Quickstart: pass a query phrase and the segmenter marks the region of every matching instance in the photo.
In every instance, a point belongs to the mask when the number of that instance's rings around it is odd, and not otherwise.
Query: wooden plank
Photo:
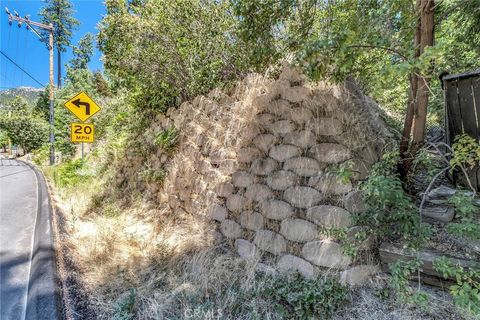
[[[434,285],[436,285],[435,283],[443,284],[456,281],[452,278],[443,278],[441,274],[434,269],[433,264],[435,260],[443,256],[449,258],[454,264],[459,265],[465,268],[472,268],[479,265],[480,261],[462,259],[456,258],[440,252],[431,250],[421,250],[417,253],[413,254],[408,252],[401,248],[389,243],[383,242],[379,249],[381,264],[387,266],[391,263],[401,260],[407,261],[412,260],[418,257],[421,261],[420,272],[431,280],[428,281]],[[431,278],[438,278],[438,281],[435,281]],[[389,268],[386,269],[388,272]]]
[[[472,79],[472,89],[473,99],[475,106],[476,113],[477,119],[477,126],[479,129],[479,136],[476,136],[480,143],[480,75],[479,77],[473,78]]]
[[[472,78],[468,78],[457,81],[459,102],[460,104],[461,115],[464,129],[464,132],[472,137],[477,138],[479,135],[474,98],[472,90]]]
[[[448,136],[451,144],[453,143],[455,136],[459,134],[463,133],[462,124],[462,120],[457,90],[457,81],[453,80],[454,81],[445,81],[445,90],[446,108],[448,119]]]

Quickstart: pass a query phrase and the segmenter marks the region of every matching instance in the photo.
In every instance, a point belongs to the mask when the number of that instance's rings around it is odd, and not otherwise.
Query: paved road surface
[[[54,275],[53,249],[52,240],[49,205],[43,177],[27,165],[19,161],[0,159],[0,319],[4,320],[43,319],[57,319]]]

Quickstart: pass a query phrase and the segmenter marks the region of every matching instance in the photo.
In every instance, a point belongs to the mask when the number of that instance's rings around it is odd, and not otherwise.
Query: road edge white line
[[[35,232],[37,224],[39,213],[40,208],[39,203],[40,203],[39,199],[40,193],[40,184],[38,180],[37,175],[33,168],[25,164],[22,165],[29,168],[33,174],[35,178],[37,188],[36,189],[36,195],[37,193],[36,201],[36,205],[35,218],[34,222],[32,235],[31,240],[31,244],[29,262],[28,278],[27,285],[24,298],[24,307],[22,311],[22,315],[21,319],[26,320],[26,316],[28,300],[28,295],[30,287],[31,273],[33,257],[33,253],[35,240]]]

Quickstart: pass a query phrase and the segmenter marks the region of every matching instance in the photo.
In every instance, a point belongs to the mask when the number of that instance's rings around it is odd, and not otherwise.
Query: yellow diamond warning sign
[[[72,123],[71,126],[71,142],[78,142],[93,143],[94,141],[94,125],[92,124],[78,123]]]
[[[64,106],[69,110],[79,119],[83,122],[90,118],[92,116],[99,111],[100,111],[100,107],[84,92],[80,92],[72,98],[66,102],[65,102]]]

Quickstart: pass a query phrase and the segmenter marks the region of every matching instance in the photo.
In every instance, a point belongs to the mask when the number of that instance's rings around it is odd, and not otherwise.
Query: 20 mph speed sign
[[[92,124],[78,123],[72,123],[71,126],[71,142],[76,142],[93,143],[94,141],[94,125]]]

